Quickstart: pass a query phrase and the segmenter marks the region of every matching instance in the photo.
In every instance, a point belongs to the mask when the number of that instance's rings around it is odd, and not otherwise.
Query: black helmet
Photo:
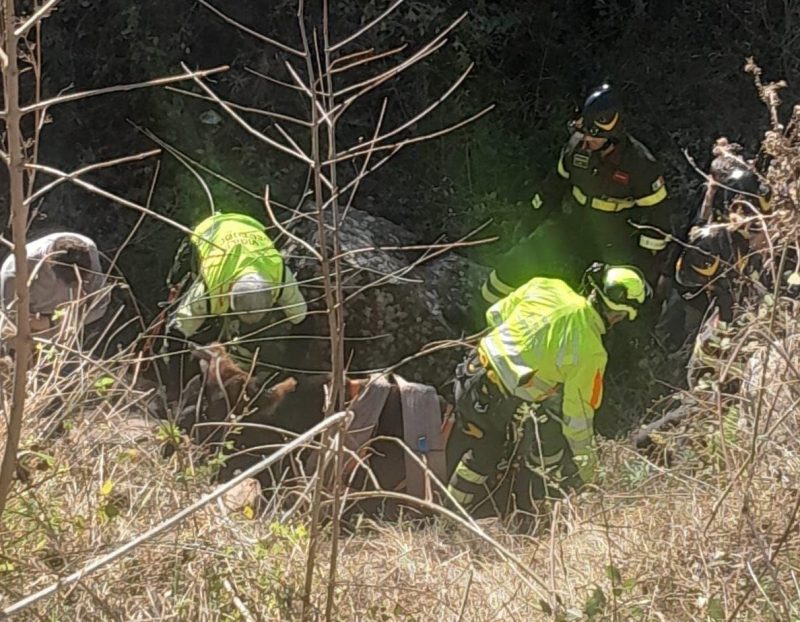
[[[575,124],[575,128],[592,136],[613,139],[618,137],[622,128],[619,105],[613,92],[608,84],[604,84],[594,89],[586,99],[580,117]]]
[[[762,212],[766,213],[770,212],[769,203],[771,192],[769,186],[763,183],[755,172],[742,163],[733,158],[716,157],[711,166],[711,175],[722,187],[723,192],[714,195],[714,210],[721,214],[727,214],[731,203],[743,196],[749,200],[756,199]]]

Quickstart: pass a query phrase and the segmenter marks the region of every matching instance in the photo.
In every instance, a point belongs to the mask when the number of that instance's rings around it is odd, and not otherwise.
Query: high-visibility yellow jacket
[[[289,319],[300,321],[305,316],[306,310],[305,302],[290,271],[284,269],[284,262],[281,255],[264,231],[264,226],[253,218],[240,214],[214,214],[195,227],[191,240],[196,252],[199,273],[205,284],[210,304],[210,314],[217,315],[228,313],[230,305],[230,288],[237,278],[249,273],[257,273],[274,286],[272,304],[280,303]]]
[[[586,298],[579,295],[560,279],[534,278],[493,305],[486,313],[487,325],[493,329],[480,342],[479,349],[509,394],[531,402],[540,402],[555,394],[562,387],[562,429],[584,482],[592,480],[596,460],[593,436],[593,420],[595,411],[602,401],[604,373],[607,361],[607,354],[602,342],[605,327],[601,317]]]

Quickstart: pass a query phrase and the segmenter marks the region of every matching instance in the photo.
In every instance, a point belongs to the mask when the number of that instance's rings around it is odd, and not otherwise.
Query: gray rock
[[[343,255],[343,286],[347,296],[346,313],[347,357],[352,357],[351,369],[359,371],[374,370],[397,364],[434,341],[457,340],[461,337],[465,311],[472,296],[478,295],[488,270],[452,251],[398,250],[398,247],[421,245],[408,230],[383,218],[373,216],[362,210],[351,208],[340,228],[340,244]],[[463,348],[455,346],[406,362],[400,371],[408,378],[437,385],[451,378],[455,364],[464,356]],[[293,264],[299,280],[317,279],[305,289],[308,299],[321,297],[320,267],[315,259],[302,259]],[[294,233],[318,247],[318,232],[315,222],[305,220],[294,228]],[[327,334],[327,318],[323,315],[310,315],[307,323],[312,324],[314,334]],[[327,362],[327,352],[318,346],[309,348],[309,364]],[[310,309],[324,309],[324,302],[318,300],[311,303]],[[303,253],[302,249],[289,250],[289,255]],[[426,258],[437,251],[441,254]]]

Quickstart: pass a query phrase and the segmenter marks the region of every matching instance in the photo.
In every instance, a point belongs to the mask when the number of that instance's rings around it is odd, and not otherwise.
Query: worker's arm
[[[168,332],[177,329],[183,336],[188,338],[198,332],[208,317],[209,313],[208,297],[203,279],[198,277],[181,299],[178,307],[167,328]]]
[[[571,150],[571,141],[561,149],[555,167],[549,171],[540,184],[530,203],[533,209],[543,213],[548,214],[559,209],[564,195],[569,186],[568,181],[571,175],[570,170],[569,154]]]
[[[672,219],[674,208],[666,185],[663,166],[652,155],[643,144],[631,139],[639,156],[636,160],[636,167],[631,178],[631,189],[636,206],[642,209],[636,209],[633,220],[639,224],[649,226],[638,231],[638,242],[640,247],[655,253],[661,252],[667,248],[669,235],[672,230]]]
[[[603,390],[603,378],[606,362],[605,354],[597,354],[582,357],[571,370],[564,384],[562,409],[563,425],[562,430],[572,452],[574,461],[581,479],[585,484],[593,481],[597,463],[593,422],[595,412],[602,402]]]
[[[512,291],[492,305],[487,311],[485,316],[486,318],[487,327],[494,328],[506,321],[510,317],[514,310],[525,298],[525,293],[528,286],[526,285]]]
[[[307,304],[300,290],[293,273],[288,267],[284,267],[284,282],[277,304],[282,310],[289,321],[293,324],[299,324],[306,318],[307,312]]]

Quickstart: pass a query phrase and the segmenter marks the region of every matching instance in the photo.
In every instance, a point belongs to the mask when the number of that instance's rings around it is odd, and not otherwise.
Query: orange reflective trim
[[[593,383],[591,399],[589,403],[592,409],[597,409],[602,401],[603,387],[603,377],[599,368],[596,372]]]

